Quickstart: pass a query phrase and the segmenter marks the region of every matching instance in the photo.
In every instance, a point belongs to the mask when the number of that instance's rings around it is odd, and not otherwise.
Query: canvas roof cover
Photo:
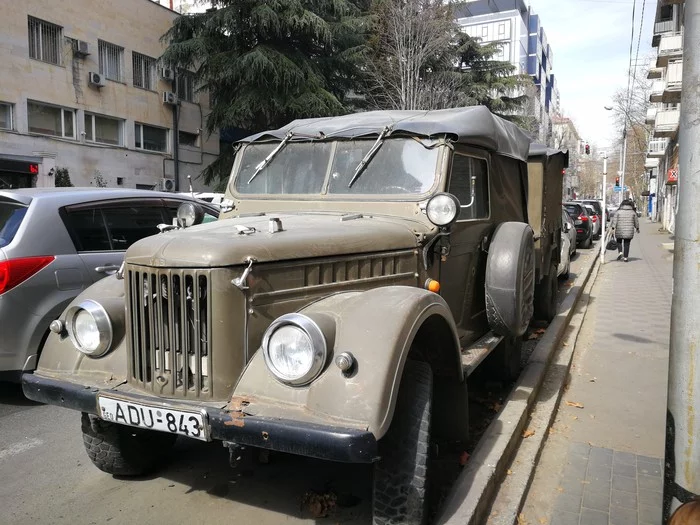
[[[550,148],[544,145],[536,143],[531,143],[529,150],[529,156],[531,157],[544,156],[551,157],[558,154],[564,155],[566,160],[564,168],[568,166],[569,155],[568,151]]]
[[[394,110],[390,111],[371,111],[340,116],[296,120],[277,130],[266,131],[245,138],[241,142],[275,139],[281,140],[291,131],[294,135],[293,140],[325,139],[340,138],[348,139],[377,136],[386,127],[390,127],[390,134],[402,133],[430,138],[439,138],[447,135],[458,142],[481,147],[499,154],[527,162],[531,139],[518,127],[512,123],[492,114],[485,106],[472,106],[470,107],[425,111]]]

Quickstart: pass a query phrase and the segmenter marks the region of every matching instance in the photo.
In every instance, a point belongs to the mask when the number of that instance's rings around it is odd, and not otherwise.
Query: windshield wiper
[[[247,184],[250,184],[256,177],[272,160],[287,143],[292,139],[293,133],[290,131],[275,149],[261,162],[257,165],[255,171],[249,180]]]
[[[389,133],[390,129],[389,127],[385,127],[381,132],[373,145],[355,169],[353,177],[349,183],[347,188],[351,188],[354,183],[359,177],[362,173],[370,161],[377,152],[381,146],[386,135]]]

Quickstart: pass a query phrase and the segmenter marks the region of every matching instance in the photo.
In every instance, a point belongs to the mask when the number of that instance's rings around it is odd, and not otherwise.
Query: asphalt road
[[[133,479],[120,479],[101,472],[92,465],[83,448],[79,413],[70,410],[36,404],[25,399],[17,385],[0,383],[0,525],[29,524],[74,525],[115,523],[164,524],[237,524],[274,525],[282,523],[318,523],[366,524],[371,521],[371,467],[364,465],[342,465],[285,455],[272,455],[269,464],[256,465],[251,475],[229,468],[228,450],[219,443],[204,443],[186,439],[178,440],[167,465],[157,476]],[[337,495],[337,503],[328,518],[315,519],[304,502],[307,492],[322,494],[331,492]],[[572,260],[571,281],[594,254],[594,249],[579,250],[579,255]],[[564,291],[568,283],[562,283],[560,289]]]

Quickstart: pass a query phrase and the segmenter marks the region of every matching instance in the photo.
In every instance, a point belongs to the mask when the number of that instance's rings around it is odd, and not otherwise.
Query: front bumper
[[[370,463],[378,459],[376,438],[370,431],[326,425],[320,425],[297,421],[246,415],[235,417],[230,411],[206,407],[211,439],[213,439],[327,460],[350,463]],[[35,401],[60,406],[87,413],[98,415],[97,395],[101,393],[99,389],[44,377],[29,372],[22,375],[23,390],[26,397]],[[120,392],[119,396],[126,400],[131,399],[136,403],[153,403],[152,399]]]

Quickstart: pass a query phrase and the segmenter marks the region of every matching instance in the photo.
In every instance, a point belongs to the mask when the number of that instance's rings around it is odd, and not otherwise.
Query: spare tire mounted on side
[[[527,329],[533,314],[533,307],[535,276],[534,241],[533,232],[528,224],[517,222],[505,222],[497,227],[489,247],[485,283],[487,321],[493,331],[505,337],[518,337],[523,335]]]

